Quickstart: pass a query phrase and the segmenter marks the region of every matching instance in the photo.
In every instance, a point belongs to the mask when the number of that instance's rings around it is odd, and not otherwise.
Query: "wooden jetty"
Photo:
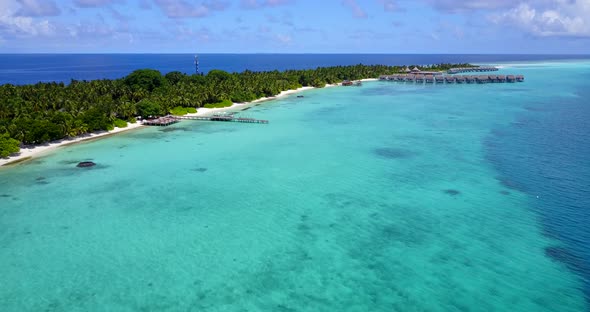
[[[168,126],[172,124],[176,123],[179,121],[176,117],[170,116],[166,116],[158,118],[149,120],[144,120],[142,125],[159,126]]]
[[[425,83],[428,84],[465,84],[463,83],[471,84],[502,83],[509,82],[507,83],[524,82],[524,75],[439,75],[435,76],[431,75],[415,74],[411,73],[409,74],[405,74],[383,75],[379,77],[379,80],[384,81],[388,81],[405,82],[421,84]]]
[[[343,86],[362,86],[362,81],[355,81],[345,80],[340,84]]]
[[[148,120],[144,120],[143,123],[144,125],[155,126],[168,126],[183,120],[213,121],[226,122],[252,123],[263,124],[267,124],[270,122],[267,120],[262,120],[251,118],[237,117],[232,114],[216,114],[218,115],[206,116],[173,116],[169,115],[155,119]]]
[[[470,72],[483,72],[496,71],[500,70],[496,67],[492,66],[477,66],[479,67],[475,67],[457,68],[450,69],[446,72],[449,74],[454,74]]]
[[[211,121],[229,122],[252,123],[263,124],[267,124],[270,122],[267,120],[263,120],[251,118],[240,117],[236,117],[233,115],[214,115],[212,116],[179,116],[173,117],[182,120],[188,120]]]

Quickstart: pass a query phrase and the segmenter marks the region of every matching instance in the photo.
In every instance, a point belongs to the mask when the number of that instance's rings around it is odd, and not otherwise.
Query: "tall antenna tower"
[[[195,69],[195,74],[197,74],[198,76],[199,72],[199,66],[198,55],[195,55],[194,59]]]

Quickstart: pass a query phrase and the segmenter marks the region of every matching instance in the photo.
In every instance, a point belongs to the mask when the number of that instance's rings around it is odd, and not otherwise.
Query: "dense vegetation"
[[[126,125],[125,121],[135,121],[136,116],[148,117],[169,114],[184,114],[200,107],[222,107],[229,106],[234,102],[247,102],[262,97],[274,96],[285,90],[306,86],[320,87],[347,79],[354,80],[401,72],[406,66],[360,65],[319,68],[312,70],[296,70],[261,72],[245,71],[241,73],[230,73],[219,70],[212,70],[206,75],[187,75],[180,72],[172,72],[162,75],[159,71],[148,69],[137,70],[123,79],[109,80],[79,81],[73,80],[68,84],[60,83],[41,83],[19,86],[8,84],[0,86],[0,157],[16,152],[19,144],[37,144],[100,130],[109,130]],[[450,68],[472,66],[468,64],[440,64],[421,68],[427,70],[445,70]]]

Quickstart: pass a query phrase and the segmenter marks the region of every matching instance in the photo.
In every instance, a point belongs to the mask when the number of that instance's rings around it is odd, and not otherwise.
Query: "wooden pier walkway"
[[[496,71],[500,70],[496,67],[492,66],[478,66],[480,67],[476,67],[456,68],[450,69],[446,72],[449,74],[454,74],[470,72],[485,72]]]
[[[440,76],[407,74],[396,74],[394,75],[383,75],[379,77],[379,80],[385,81],[408,82],[422,84],[420,83],[433,84],[461,84],[465,83],[469,84],[474,83],[482,84],[487,83],[505,83],[524,82],[524,75],[448,75]]]
[[[224,115],[202,116],[173,116],[169,115],[155,119],[149,120],[144,120],[143,123],[144,125],[155,126],[168,126],[172,124],[176,123],[182,120],[212,121],[227,122],[252,123],[263,124],[267,124],[270,122],[267,120],[263,120],[251,118],[240,117],[236,117],[232,114],[222,114]]]
[[[172,124],[176,123],[179,121],[176,117],[172,116],[165,116],[156,119],[146,120],[143,121],[143,125],[158,126],[168,126]]]
[[[270,122],[267,120],[263,120],[251,118],[240,117],[236,117],[232,115],[215,115],[211,116],[175,116],[174,118],[181,120],[188,120],[211,121],[232,122],[249,123],[267,124]]]

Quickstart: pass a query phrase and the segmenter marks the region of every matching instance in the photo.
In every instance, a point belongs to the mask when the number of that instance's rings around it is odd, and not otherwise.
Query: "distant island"
[[[128,126],[128,122],[135,123],[138,116],[155,117],[168,114],[181,115],[195,112],[200,107],[211,108],[227,107],[235,103],[249,102],[264,97],[272,97],[284,91],[308,86],[321,88],[328,84],[338,83],[347,80],[358,80],[405,72],[410,68],[428,71],[445,71],[455,68],[477,67],[470,64],[439,64],[426,66],[412,65],[408,66],[360,65],[350,66],[321,67],[311,70],[294,70],[278,71],[229,73],[221,70],[213,70],[204,75],[189,75],[176,71],[162,75],[159,71],[151,69],[139,69],[121,79],[84,81],[73,80],[68,84],[52,82],[18,86],[6,84],[0,86],[0,157],[4,158],[19,152],[21,145],[36,145],[66,138],[70,138],[98,131],[107,131]]]

